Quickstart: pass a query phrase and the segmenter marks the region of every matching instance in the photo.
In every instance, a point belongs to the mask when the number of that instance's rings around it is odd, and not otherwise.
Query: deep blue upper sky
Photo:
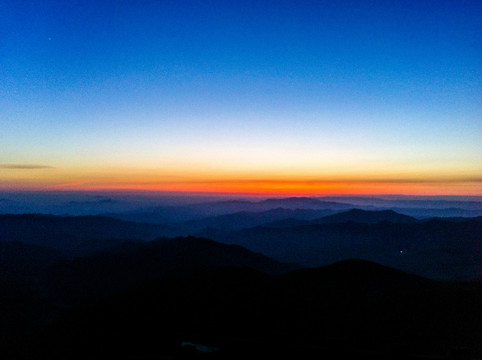
[[[177,1],[19,1],[3,0],[0,5],[0,124],[3,128],[0,164],[44,164],[60,169],[89,167],[94,168],[100,164],[126,169],[135,162],[149,169],[166,165],[170,175],[182,173],[181,168],[210,166],[218,171],[243,173],[262,169],[279,173],[291,169],[295,172],[317,176],[339,172],[346,173],[357,164],[381,175],[380,166],[393,166],[390,173],[418,177],[420,167],[438,171],[442,177],[461,172],[472,178],[481,174],[481,35],[482,3],[478,1]],[[19,176],[11,174],[0,179],[7,182]]]

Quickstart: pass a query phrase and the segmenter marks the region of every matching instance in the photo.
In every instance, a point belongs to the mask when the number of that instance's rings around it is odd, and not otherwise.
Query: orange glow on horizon
[[[163,170],[107,168],[73,169],[22,170],[3,171],[4,179],[0,179],[0,190],[5,191],[139,191],[181,193],[193,193],[245,195],[288,195],[292,196],[331,195],[374,195],[381,194],[424,195],[482,195],[482,178],[475,172],[460,172],[456,174],[452,172],[427,172],[423,173],[411,172],[387,173],[374,172],[363,174],[355,172],[315,174],[290,172],[280,172],[272,174],[249,172],[231,173],[227,172],[193,169],[189,172]]]
[[[383,181],[295,181],[260,180],[246,181],[234,181],[196,182],[148,183],[114,183],[76,182],[59,184],[43,189],[47,190],[112,191],[148,191],[155,192],[225,194],[254,195],[327,195],[344,194],[348,195],[389,194],[416,195],[482,195],[482,187],[480,182],[473,182],[453,183],[449,182]]]

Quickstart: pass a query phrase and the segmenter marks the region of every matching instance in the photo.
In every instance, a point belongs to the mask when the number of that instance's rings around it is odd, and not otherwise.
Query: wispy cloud
[[[53,187],[56,188],[70,187],[74,187],[76,186],[89,184],[89,182],[87,181],[76,181],[72,182],[61,183],[57,184],[51,186]]]
[[[54,167],[50,166],[37,164],[0,164],[0,169],[10,169],[23,170],[42,169],[51,169]]]

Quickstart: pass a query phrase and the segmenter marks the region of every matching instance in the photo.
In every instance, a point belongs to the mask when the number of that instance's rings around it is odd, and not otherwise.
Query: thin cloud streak
[[[26,170],[45,169],[52,169],[55,167],[45,165],[33,164],[0,164],[0,169],[7,169],[22,170]]]

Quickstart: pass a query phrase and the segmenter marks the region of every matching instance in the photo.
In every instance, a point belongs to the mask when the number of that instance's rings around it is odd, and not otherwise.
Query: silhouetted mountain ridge
[[[386,222],[399,223],[412,223],[417,222],[417,219],[406,215],[400,214],[392,210],[370,211],[359,209],[352,209],[345,212],[341,212],[336,214],[326,216],[320,219],[312,221],[314,223],[333,223],[354,222],[366,224],[375,224],[386,221]]]
[[[331,210],[340,209],[344,209],[349,208],[354,206],[350,204],[342,202],[324,201],[316,198],[310,197],[289,197],[287,198],[269,198],[265,200],[259,202],[260,205],[269,206],[280,207],[290,209],[333,209]]]
[[[324,209],[320,210],[306,209],[288,209],[280,207],[269,210],[255,212],[251,211],[244,211],[231,214],[214,216],[185,222],[177,224],[179,231],[189,232],[192,234],[204,228],[213,228],[223,230],[239,230],[243,228],[247,228],[271,223],[277,221],[282,221],[287,219],[310,220],[335,213],[335,210]]]
[[[50,268],[45,280],[48,285],[49,291],[57,297],[59,301],[69,303],[76,302],[85,298],[102,296],[123,290],[180,272],[190,272],[212,267],[245,267],[272,274],[288,272],[296,266],[283,264],[248,250],[240,246],[223,244],[207,239],[191,237],[180,237],[178,238],[162,238],[148,242],[126,242],[104,250],[98,254],[77,258],[71,261],[63,261]]]
[[[393,222],[385,221],[367,224],[353,221],[332,223],[323,221],[300,225],[296,223],[291,227],[289,223],[284,226],[268,225],[235,231],[205,230],[199,234],[224,243],[237,244],[283,262],[293,262],[304,266],[313,267],[324,265],[350,258],[359,258],[372,261],[431,278],[444,279],[474,279],[482,277],[482,224],[477,218],[464,221],[455,221],[440,219],[410,222],[402,216],[403,222]],[[353,219],[353,212],[349,212],[349,218]],[[346,219],[346,213],[340,217]],[[390,219],[394,213],[389,212]],[[396,219],[401,219],[396,215]]]
[[[352,208],[353,205],[342,203],[322,201],[314,198],[304,197],[294,197],[290,198],[274,198],[257,201],[239,200],[232,200],[216,201],[177,206],[165,206],[145,208],[134,211],[119,213],[108,213],[107,216],[129,221],[148,222],[160,224],[171,223],[178,223],[206,218],[216,216],[227,215],[242,212],[261,212],[281,208],[293,210],[344,210]]]
[[[418,286],[433,283],[430,280],[393,268],[370,261],[355,258],[344,260],[318,268],[306,268],[293,271],[283,276],[293,281],[305,281],[310,280],[314,282],[309,286],[316,286],[315,282],[325,287],[329,284],[336,286],[341,284],[345,284],[347,290],[352,287],[375,288],[380,288],[387,289],[393,287],[408,286]],[[334,279],[336,279],[336,284],[332,284]]]
[[[36,214],[26,214],[22,215],[0,215],[0,242],[18,241],[30,244],[49,247],[70,255],[82,255],[92,253],[126,240],[151,240],[166,233],[169,228],[161,225],[147,224],[129,222],[102,216],[80,216],[70,217]]]

